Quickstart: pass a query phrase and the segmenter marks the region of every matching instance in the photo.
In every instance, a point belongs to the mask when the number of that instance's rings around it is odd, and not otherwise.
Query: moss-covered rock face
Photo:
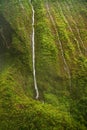
[[[0,0],[0,130],[78,130],[86,130],[87,124],[87,87],[87,21],[87,4],[86,0],[80,1],[82,0],[31,0],[32,4],[27,0]],[[38,101],[35,100],[36,94],[36,90],[35,90],[33,73],[34,73],[33,67],[32,38],[32,27],[34,27],[35,35],[34,34],[35,46],[35,68],[37,85],[39,93],[39,97]],[[32,5],[34,9],[34,25],[32,25]]]

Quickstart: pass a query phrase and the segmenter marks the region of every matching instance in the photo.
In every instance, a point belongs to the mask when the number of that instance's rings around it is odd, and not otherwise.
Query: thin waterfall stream
[[[33,74],[34,82],[34,86],[36,93],[36,97],[34,98],[38,99],[39,97],[39,93],[37,84],[36,75],[35,62],[35,30],[34,26],[35,20],[35,13],[34,8],[32,4],[31,0],[30,0],[30,4],[32,9],[32,55],[33,69]]]

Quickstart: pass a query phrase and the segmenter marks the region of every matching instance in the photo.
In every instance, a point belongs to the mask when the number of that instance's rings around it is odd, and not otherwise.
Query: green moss
[[[35,96],[35,92],[34,88],[32,68],[32,45],[31,41],[32,29],[32,12],[31,7],[28,0],[22,0],[21,3],[17,0],[9,1],[3,0],[5,1],[0,1],[0,130],[78,130],[86,130],[85,126],[87,125],[86,120],[86,113],[87,77],[87,59],[86,52],[81,44],[81,41],[76,30],[75,25],[72,20],[71,15],[74,19],[80,32],[81,37],[85,47],[87,42],[86,24],[86,2],[71,0],[70,1],[66,0],[59,1],[53,0],[48,0],[48,2],[52,16],[53,16],[60,39],[63,47],[64,55],[70,70],[71,78],[71,89],[69,83],[69,79],[64,67],[64,65],[58,41],[58,37],[53,26],[46,8],[47,1],[43,0],[34,0],[32,1],[35,11],[35,55],[36,75],[37,83],[40,95],[39,101],[34,100]],[[71,27],[74,34],[73,35],[64,19],[61,9],[63,9],[64,15],[68,21]],[[74,36],[75,35],[80,45],[80,48],[82,52],[82,55],[79,54]],[[2,34],[5,38],[3,40]],[[66,8],[69,7],[69,10]],[[61,8],[59,6],[60,3]]]

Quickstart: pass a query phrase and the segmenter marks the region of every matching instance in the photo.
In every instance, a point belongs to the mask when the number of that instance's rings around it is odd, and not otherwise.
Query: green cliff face
[[[86,130],[87,128],[87,90],[87,21],[87,4],[86,0],[80,1],[82,0],[32,0],[31,4],[29,0],[0,0],[0,130]],[[33,65],[35,66],[36,81],[39,94],[38,100],[35,99],[36,95],[36,89],[35,91],[33,72],[34,74]],[[34,65],[33,59],[33,47],[32,40],[35,40],[34,44],[35,61]],[[32,25],[32,18],[33,14],[32,9],[32,5],[34,10],[34,25]],[[33,27],[34,29],[34,39],[32,38],[33,34]]]

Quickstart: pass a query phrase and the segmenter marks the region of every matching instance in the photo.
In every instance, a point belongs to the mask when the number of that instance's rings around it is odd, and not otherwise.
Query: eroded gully
[[[50,12],[50,9],[48,3],[46,5],[47,11],[49,15],[51,21],[57,34],[57,39],[60,46],[61,53],[62,57],[65,67],[64,67],[68,75],[69,81],[69,85],[71,89],[71,76],[69,68],[65,58],[64,55],[62,44],[60,39],[59,34],[57,30],[55,21],[54,21],[53,17]]]

